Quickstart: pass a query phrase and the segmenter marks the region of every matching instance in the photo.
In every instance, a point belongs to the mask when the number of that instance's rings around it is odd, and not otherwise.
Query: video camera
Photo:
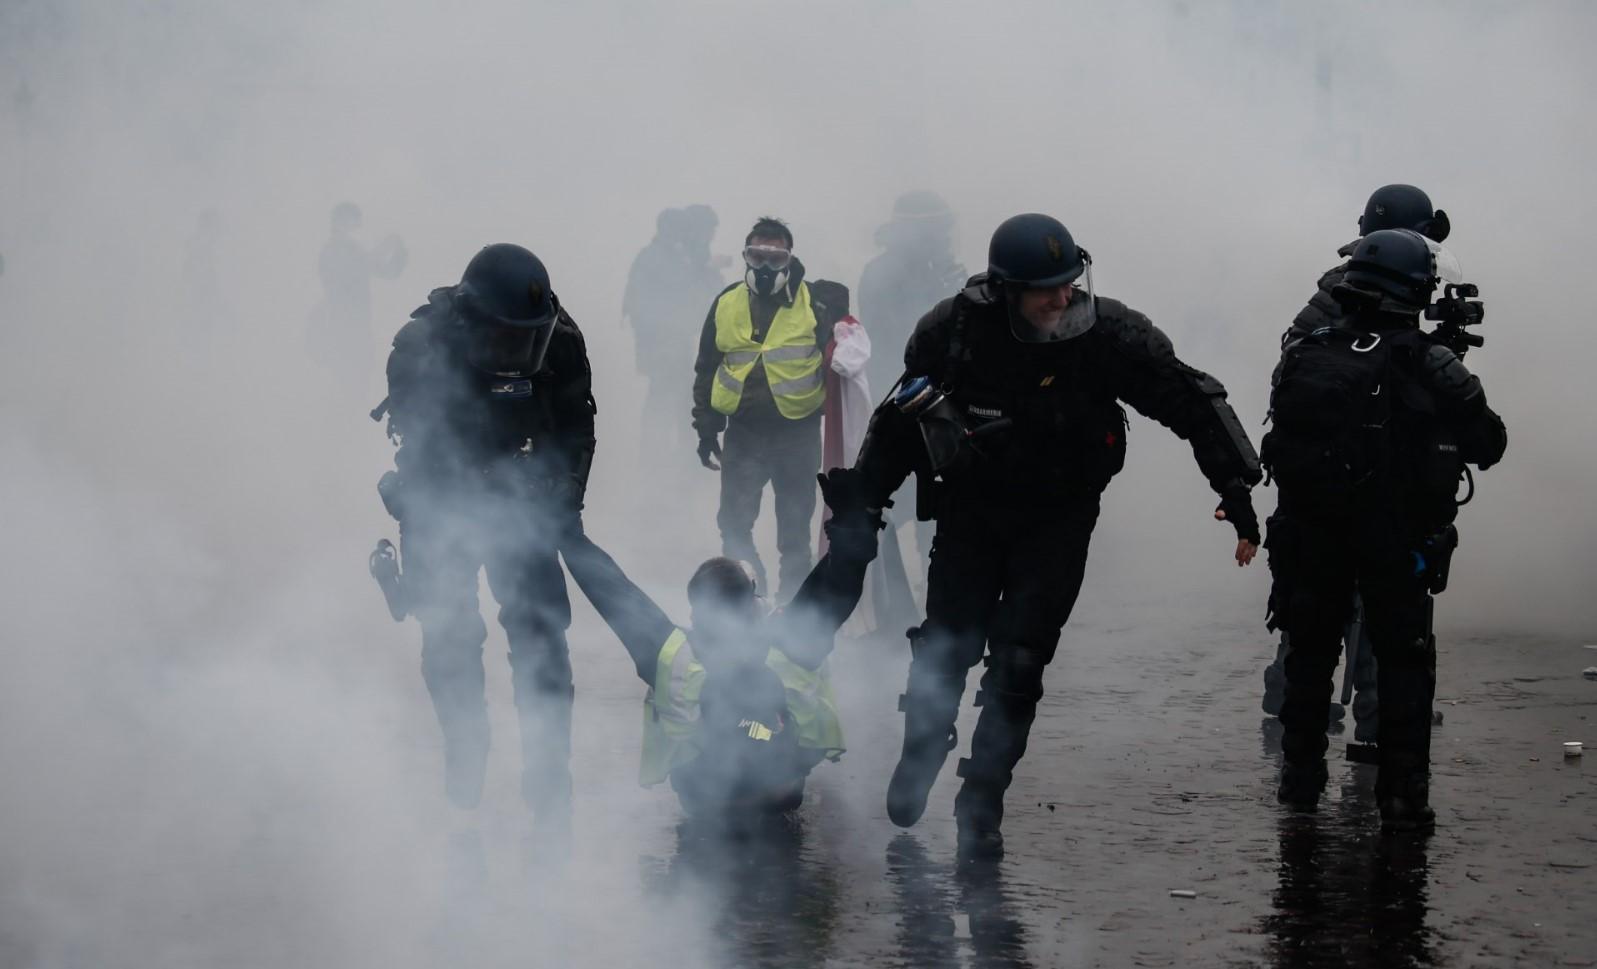
[[[1484,346],[1484,337],[1467,331],[1468,327],[1480,325],[1484,319],[1484,303],[1478,300],[1479,292],[1477,285],[1466,283],[1448,283],[1444,289],[1444,295],[1424,311],[1425,319],[1438,322],[1431,335],[1461,358],[1469,349]]]

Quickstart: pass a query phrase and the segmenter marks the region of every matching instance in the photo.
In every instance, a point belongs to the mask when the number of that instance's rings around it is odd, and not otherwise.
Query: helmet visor
[[[466,359],[475,369],[494,374],[529,374],[541,368],[554,330],[553,321],[537,326],[518,326],[501,323],[473,326],[467,335]]]
[[[1096,307],[1093,289],[1091,263],[1085,263],[1084,271],[1071,282],[1057,285],[1013,288],[1006,295],[1009,322],[1012,334],[1020,343],[1041,344],[1060,342],[1082,335],[1093,327],[1096,317]]]
[[[757,245],[748,245],[743,250],[743,257],[747,266],[758,269],[762,268],[776,270],[786,269],[791,262],[792,256],[791,250],[779,246]]]
[[[1442,283],[1461,284],[1465,281],[1460,264],[1455,255],[1449,248],[1436,241],[1426,238],[1427,245],[1431,252],[1435,269],[1435,274]]]

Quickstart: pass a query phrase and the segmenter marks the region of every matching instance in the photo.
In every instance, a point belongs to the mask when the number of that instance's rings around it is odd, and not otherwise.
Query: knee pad
[[[1042,679],[1050,658],[1035,650],[1022,647],[1012,647],[984,658],[985,669],[976,705],[982,705],[997,700],[1006,704],[1018,703],[1034,706],[1043,696]]]

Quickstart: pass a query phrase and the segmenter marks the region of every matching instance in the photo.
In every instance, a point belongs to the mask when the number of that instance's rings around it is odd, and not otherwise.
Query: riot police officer
[[[1372,192],[1357,222],[1360,237],[1384,229],[1410,229],[1439,244],[1450,235],[1450,220],[1446,212],[1435,207],[1425,191],[1408,184],[1388,184]],[[1345,634],[1349,664],[1348,681],[1356,690],[1353,706],[1357,747],[1349,747],[1349,756],[1365,757],[1378,732],[1378,690],[1373,649],[1363,628],[1362,605],[1356,599]],[[1318,329],[1334,325],[1344,311],[1333,294],[1348,272],[1347,261],[1358,243],[1356,239],[1337,250],[1344,262],[1323,273],[1311,298],[1281,338],[1283,349]],[[1274,661],[1265,669],[1264,712],[1277,717],[1284,702],[1286,657],[1290,650],[1290,635],[1283,631]],[[1340,705],[1334,703],[1329,706],[1329,722],[1338,724],[1345,713]],[[1280,377],[1279,364],[1272,378],[1272,386]]]
[[[1339,314],[1326,325],[1288,339],[1272,390],[1272,426],[1263,443],[1263,460],[1279,488],[1279,505],[1268,526],[1272,622],[1291,636],[1282,709],[1284,763],[1277,797],[1283,804],[1312,812],[1327,781],[1325,717],[1341,640],[1357,588],[1364,605],[1364,626],[1375,652],[1380,703],[1377,795],[1384,828],[1406,830],[1428,828],[1435,818],[1428,797],[1429,749],[1436,655],[1432,595],[1445,589],[1456,539],[1457,489],[1469,463],[1484,469],[1500,460],[1507,443],[1503,421],[1490,409],[1480,382],[1444,342],[1418,325],[1450,256],[1421,234],[1404,228],[1372,231],[1355,243],[1340,281],[1328,291]]]
[[[915,324],[927,307],[961,290],[968,273],[955,257],[953,244],[954,214],[938,194],[923,190],[904,193],[894,201],[890,219],[876,230],[875,242],[883,250],[866,264],[861,274],[859,289],[860,316],[880,343],[898,348],[908,341]],[[873,357],[868,373],[873,388],[891,388],[900,374],[896,353]]]
[[[1249,489],[1260,477],[1256,456],[1218,381],[1178,360],[1167,337],[1138,312],[1092,291],[1090,259],[1056,218],[1028,213],[1003,222],[991,236],[988,270],[923,316],[905,350],[905,375],[896,396],[878,409],[857,464],[874,508],[915,469],[922,481],[920,513],[937,521],[930,564],[926,622],[911,633],[912,661],[900,707],[905,715],[903,750],[888,789],[887,810],[895,823],[908,827],[922,815],[930,788],[957,739],[954,726],[969,668],[986,660],[976,703],[982,707],[955,807],[961,851],[979,855],[1000,852],[1004,793],[1022,756],[1042,692],[1042,679],[1079,590],[1101,493],[1123,464],[1126,444],[1124,401],[1189,441],[1201,470],[1222,500],[1214,516],[1231,522],[1239,537],[1234,556],[1240,565],[1252,560],[1259,537]]]
[[[570,622],[569,603],[553,537],[579,516],[595,446],[590,367],[581,333],[551,288],[549,276],[539,257],[518,245],[496,244],[482,249],[469,263],[459,284],[436,289],[395,337],[387,367],[389,434],[399,444],[395,468],[380,485],[385,503],[400,523],[404,576],[395,584],[403,599],[395,615],[414,614],[423,629],[422,670],[445,739],[446,791],[456,805],[474,807],[481,796],[489,738],[482,653],[486,630],[477,602],[478,572],[485,567],[508,643],[523,755],[522,794],[540,824],[559,828],[569,819],[569,746],[573,685],[565,632]]]

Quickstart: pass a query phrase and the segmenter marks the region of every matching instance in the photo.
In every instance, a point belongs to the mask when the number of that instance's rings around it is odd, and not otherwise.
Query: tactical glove
[[[1238,538],[1257,546],[1261,541],[1259,522],[1251,501],[1250,490],[1241,482],[1232,482],[1221,492],[1221,500],[1215,511],[1235,528]]]

